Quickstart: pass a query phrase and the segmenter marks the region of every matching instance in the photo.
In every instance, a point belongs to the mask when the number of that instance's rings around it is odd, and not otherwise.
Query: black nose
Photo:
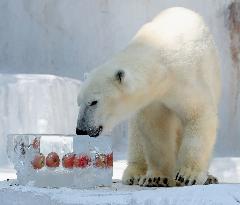
[[[78,129],[77,127],[76,130],[76,134],[79,135],[88,135],[87,131]]]

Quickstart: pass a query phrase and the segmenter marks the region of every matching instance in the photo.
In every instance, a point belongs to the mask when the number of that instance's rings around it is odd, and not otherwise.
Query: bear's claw
[[[140,179],[138,183],[140,186],[149,187],[167,187],[184,186],[189,186],[197,184],[195,179],[191,180],[189,179],[185,179],[184,176],[177,175],[175,180],[165,177],[147,177],[145,176]],[[215,177],[211,175],[208,175],[208,177],[204,185],[214,184],[218,184],[218,179]],[[136,184],[135,182],[134,184]]]
[[[217,178],[211,175],[208,175],[208,178],[204,184],[205,185],[214,184],[218,184],[219,183]]]
[[[166,177],[147,177],[145,176],[140,179],[139,184],[140,186],[149,187],[169,187],[173,186],[173,180]]]
[[[192,180],[188,178],[186,178],[178,173],[177,174],[175,180],[176,186],[188,186],[195,185],[197,181],[195,180],[197,179],[192,179]],[[211,175],[208,175],[208,177],[204,184],[202,185],[217,184],[218,184],[218,179],[215,177]]]
[[[134,177],[130,177],[130,178],[126,180],[124,184],[129,185],[138,185],[138,184],[140,180],[140,176],[135,176],[137,177],[132,176]]]

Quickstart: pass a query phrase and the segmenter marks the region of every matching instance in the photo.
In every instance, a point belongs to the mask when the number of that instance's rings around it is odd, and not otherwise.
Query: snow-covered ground
[[[113,183],[112,187],[103,187],[94,189],[82,190],[65,188],[55,189],[39,188],[27,186],[18,186],[14,185],[16,176],[13,170],[0,170],[0,181],[5,180],[0,183],[0,204],[3,205],[30,205],[34,203],[34,205],[64,205],[87,204],[145,204],[152,205],[156,204],[171,205],[188,205],[192,204],[196,205],[201,204],[213,205],[217,204],[228,205],[240,204],[240,184],[236,184],[240,182],[240,159],[236,158],[217,158],[212,161],[210,173],[216,176],[220,179],[220,184],[216,185],[167,188],[145,188],[137,186],[128,186],[122,185],[120,181],[123,171],[126,166],[126,161],[124,160],[114,162],[114,166]],[[10,178],[14,180],[5,181],[7,178]],[[9,185],[13,183],[13,187]]]
[[[240,204],[240,185],[230,184],[220,185],[198,186],[175,188],[140,188],[136,186],[124,186],[119,183],[115,183],[111,188],[105,188],[90,190],[74,190],[65,188],[55,189],[45,189],[17,186],[9,187],[8,183],[2,183],[0,187],[0,194],[1,204],[6,205],[18,204],[19,205],[30,205],[34,203],[34,205],[67,205],[84,204],[88,205],[99,204],[145,204],[152,205],[156,204],[163,205],[196,205],[200,204],[213,205],[217,204],[228,205]]]

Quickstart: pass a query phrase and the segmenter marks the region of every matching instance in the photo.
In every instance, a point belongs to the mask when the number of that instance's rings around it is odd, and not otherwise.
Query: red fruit
[[[95,158],[95,163],[94,164],[96,167],[103,168],[107,167],[107,158],[105,154],[98,154]]]
[[[60,164],[60,160],[58,154],[55,152],[51,152],[51,154],[50,152],[46,158],[46,165],[49,167],[58,167]]]
[[[45,164],[45,156],[41,153],[36,155],[35,156],[32,162],[31,163],[34,169],[41,169]]]
[[[113,153],[108,154],[106,155],[107,161],[107,167],[113,167]]]
[[[73,168],[75,156],[75,154],[71,153],[67,153],[69,154],[64,155],[62,159],[62,163],[63,167],[71,169],[72,168]]]
[[[33,141],[32,145],[34,149],[39,149],[40,147],[40,142],[39,138],[35,138]]]
[[[76,155],[74,159],[74,167],[85,168],[90,165],[91,160],[89,156],[85,155]]]

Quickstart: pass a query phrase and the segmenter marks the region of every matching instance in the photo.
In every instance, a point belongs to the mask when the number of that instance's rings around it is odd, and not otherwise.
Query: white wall
[[[237,84],[232,82],[236,82],[240,79],[234,75],[234,68],[231,61],[230,44],[228,20],[229,5],[232,0],[204,0],[200,1],[186,0],[123,0],[119,1],[115,0],[37,0],[0,0],[0,72],[5,73],[45,73],[71,77],[79,79],[83,79],[83,73],[102,63],[107,59],[126,46],[135,33],[144,23],[152,18],[161,10],[173,6],[182,6],[193,9],[202,15],[210,27],[215,39],[220,52],[222,66],[223,86],[223,91],[222,100],[220,106],[220,114],[221,122],[220,126],[216,152],[218,156],[240,156],[240,129],[238,126],[240,122],[240,105],[238,95],[240,89],[236,89]]]

